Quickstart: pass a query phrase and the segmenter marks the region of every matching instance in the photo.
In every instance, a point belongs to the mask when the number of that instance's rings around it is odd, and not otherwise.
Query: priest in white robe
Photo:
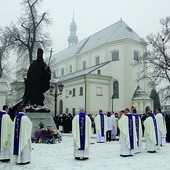
[[[141,119],[138,113],[137,112],[136,108],[135,107],[132,109],[132,113],[135,118],[136,133],[137,137],[137,148],[134,149],[134,153],[140,153],[141,151],[142,136],[142,126]]]
[[[120,132],[120,137],[119,139],[121,146],[120,156],[124,157],[133,156],[134,152],[134,150],[137,146],[137,137],[136,133],[135,118],[130,112],[130,111],[127,107],[124,111],[124,116],[123,116],[119,119],[118,124]]]
[[[0,113],[0,161],[1,161],[5,162],[10,161],[11,154],[10,150],[11,142],[10,144],[11,140],[11,135],[12,121],[9,115],[8,114],[9,109],[7,105],[5,105],[4,104],[2,112],[1,110]]]
[[[20,106],[19,112],[16,116],[14,120],[14,122],[12,130],[12,137],[11,148],[12,150],[11,163],[23,164],[27,164],[30,163],[31,157],[31,137],[32,127],[32,123],[29,118],[25,115],[26,110],[24,105]]]
[[[74,117],[72,121],[72,131],[74,143],[74,155],[75,159],[84,160],[89,158],[89,151],[90,139],[92,135],[92,123],[90,119],[86,114],[83,108],[80,108],[79,114]]]
[[[163,114],[162,116],[161,110],[162,109],[158,108],[156,110],[156,116],[155,117],[157,122],[158,130],[158,142],[160,145],[161,146],[165,145],[166,141],[166,133],[167,133],[165,120]]]
[[[97,143],[102,143],[106,142],[106,133],[108,129],[107,118],[102,111],[103,110],[99,110],[99,114],[96,116],[94,120],[96,129]]]
[[[158,131],[156,119],[154,114],[150,111],[148,111],[146,115],[147,115],[147,117],[145,121],[144,122],[145,131],[144,132],[144,136],[146,140],[146,148],[149,153],[155,153],[158,149]]]

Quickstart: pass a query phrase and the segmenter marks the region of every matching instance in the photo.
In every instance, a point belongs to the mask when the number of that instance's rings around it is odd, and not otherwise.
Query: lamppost
[[[55,109],[55,118],[56,120],[57,112],[57,97],[62,94],[62,93],[64,86],[63,84],[59,83],[52,83],[50,87],[50,94],[54,96],[55,106],[54,111]],[[54,94],[53,92],[54,90]]]
[[[112,102],[112,114],[113,112],[113,103],[114,95],[111,96]]]

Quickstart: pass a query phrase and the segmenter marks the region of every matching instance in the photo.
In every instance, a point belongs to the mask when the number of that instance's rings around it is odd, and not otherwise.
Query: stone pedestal
[[[32,123],[33,124],[32,135],[31,137],[34,138],[35,136],[35,132],[40,129],[40,125],[39,127],[40,122],[41,122],[46,126],[44,127],[49,128],[53,130],[57,128],[56,127],[55,123],[53,119],[53,116],[51,112],[47,113],[39,112],[26,112],[27,117],[28,116]]]
[[[7,87],[7,83],[0,79],[0,109],[2,109],[2,106],[6,104],[6,95]]]

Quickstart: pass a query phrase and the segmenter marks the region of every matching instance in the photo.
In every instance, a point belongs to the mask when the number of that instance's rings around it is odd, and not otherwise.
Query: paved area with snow
[[[88,160],[75,160],[73,156],[73,140],[71,135],[64,135],[62,143],[50,144],[33,144],[32,156],[31,163],[26,165],[11,165],[10,162],[6,163],[0,162],[0,170],[29,170],[27,169],[34,170],[72,170],[170,170],[170,143],[167,143],[165,146],[161,147],[158,153],[147,153],[145,149],[145,142],[142,143],[143,147],[142,153],[136,154],[132,157],[120,157],[120,146],[119,141],[115,141],[104,143],[96,143],[96,139],[92,138],[91,143],[95,143],[90,145],[90,156]]]

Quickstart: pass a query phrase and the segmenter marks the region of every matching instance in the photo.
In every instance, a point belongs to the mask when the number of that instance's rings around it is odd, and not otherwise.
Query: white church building
[[[152,101],[149,97],[151,88],[148,81],[144,80],[138,81],[139,74],[144,67],[144,64],[141,58],[146,52],[147,45],[143,39],[139,36],[122,20],[119,21],[82,40],[78,42],[76,34],[77,27],[73,17],[73,20],[70,26],[70,35],[68,39],[69,47],[53,55],[51,63],[52,72],[54,72],[53,81],[57,83],[57,84],[62,83],[64,87],[62,94],[57,97],[57,114],[68,113],[78,114],[79,107],[84,107],[87,114],[97,114],[101,108],[104,112],[111,111],[118,112],[127,107],[136,106],[138,113],[144,113],[146,106],[153,107]],[[147,71],[142,74],[147,74]]]

